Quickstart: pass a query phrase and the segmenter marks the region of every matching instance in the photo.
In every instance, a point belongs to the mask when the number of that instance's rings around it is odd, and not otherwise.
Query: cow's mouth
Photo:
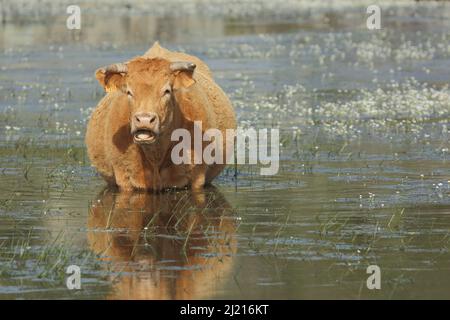
[[[149,130],[141,129],[133,133],[133,138],[135,143],[140,144],[151,144],[155,142],[156,140],[156,135],[153,131]]]

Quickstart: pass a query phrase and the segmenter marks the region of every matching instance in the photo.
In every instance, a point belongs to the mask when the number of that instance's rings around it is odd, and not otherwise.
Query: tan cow
[[[155,43],[144,56],[135,58],[125,63],[114,64],[97,70],[96,77],[107,93],[93,112],[87,127],[86,140],[88,155],[92,164],[110,185],[115,185],[124,190],[140,189],[157,190],[190,186],[194,189],[200,189],[206,184],[210,183],[224,168],[227,157],[231,156],[232,137],[226,135],[226,129],[236,129],[235,114],[229,99],[213,79],[209,68],[198,58],[185,54],[167,50]],[[220,146],[224,159],[221,163],[205,164],[194,164],[194,121],[201,121],[203,132],[209,129],[219,129],[224,138]],[[192,160],[189,164],[174,164],[171,156],[172,150],[179,141],[171,141],[172,132],[182,127],[191,133],[191,149],[188,155]],[[202,142],[203,148],[211,142]]]

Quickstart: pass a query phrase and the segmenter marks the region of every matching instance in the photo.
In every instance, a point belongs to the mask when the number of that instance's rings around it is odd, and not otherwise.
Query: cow
[[[226,134],[227,129],[236,129],[235,113],[229,99],[223,91],[215,82],[207,65],[196,57],[184,53],[172,52],[162,47],[156,42],[144,55],[133,58],[127,62],[114,64],[98,69],[94,75],[106,93],[93,112],[87,126],[86,138],[87,152],[92,164],[109,185],[118,187],[122,190],[148,190],[159,191],[171,188],[183,188],[190,187],[194,190],[200,190],[214,179],[222,171],[233,152],[230,148],[234,148],[233,137]],[[208,164],[203,161],[194,161],[195,151],[194,132],[196,123],[201,123],[202,132],[212,129],[218,129],[225,138],[217,142],[223,161]],[[172,160],[172,150],[179,141],[172,141],[172,133],[177,129],[184,129],[190,133],[192,149],[187,151],[190,162],[177,164]],[[207,142],[201,141],[202,148]]]

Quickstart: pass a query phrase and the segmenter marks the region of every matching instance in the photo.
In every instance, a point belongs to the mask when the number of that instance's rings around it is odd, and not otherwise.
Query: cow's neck
[[[178,105],[176,105],[175,110],[172,121],[172,125],[167,129],[163,135],[159,137],[158,141],[151,145],[143,145],[142,149],[147,160],[153,167],[158,166],[155,169],[159,170],[163,167],[172,162],[169,160],[172,147],[173,147],[176,142],[171,141],[171,137],[173,130],[183,127],[184,118],[179,109]]]
[[[159,170],[171,163],[170,159],[170,155],[172,148],[176,142],[171,141],[172,131],[178,128],[181,128],[183,123],[184,123],[183,118],[180,113],[176,112],[171,126],[158,140],[155,144],[141,146],[144,153],[145,157],[151,166],[155,167],[155,169]]]
[[[169,137],[171,136],[167,137],[161,136],[158,141],[151,145],[142,145],[141,147],[146,159],[152,167],[158,167],[154,169],[160,169],[163,164],[164,160],[166,157],[171,142]]]

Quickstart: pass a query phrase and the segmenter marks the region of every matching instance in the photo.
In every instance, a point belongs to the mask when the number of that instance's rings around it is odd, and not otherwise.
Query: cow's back
[[[174,52],[164,48],[160,46],[158,42],[155,42],[151,48],[142,56],[145,58],[162,58],[172,62],[183,61],[187,61],[192,62],[196,64],[196,73],[201,73],[204,77],[208,77],[212,79],[212,74],[209,68],[203,61],[196,57],[185,53],[179,52]]]

